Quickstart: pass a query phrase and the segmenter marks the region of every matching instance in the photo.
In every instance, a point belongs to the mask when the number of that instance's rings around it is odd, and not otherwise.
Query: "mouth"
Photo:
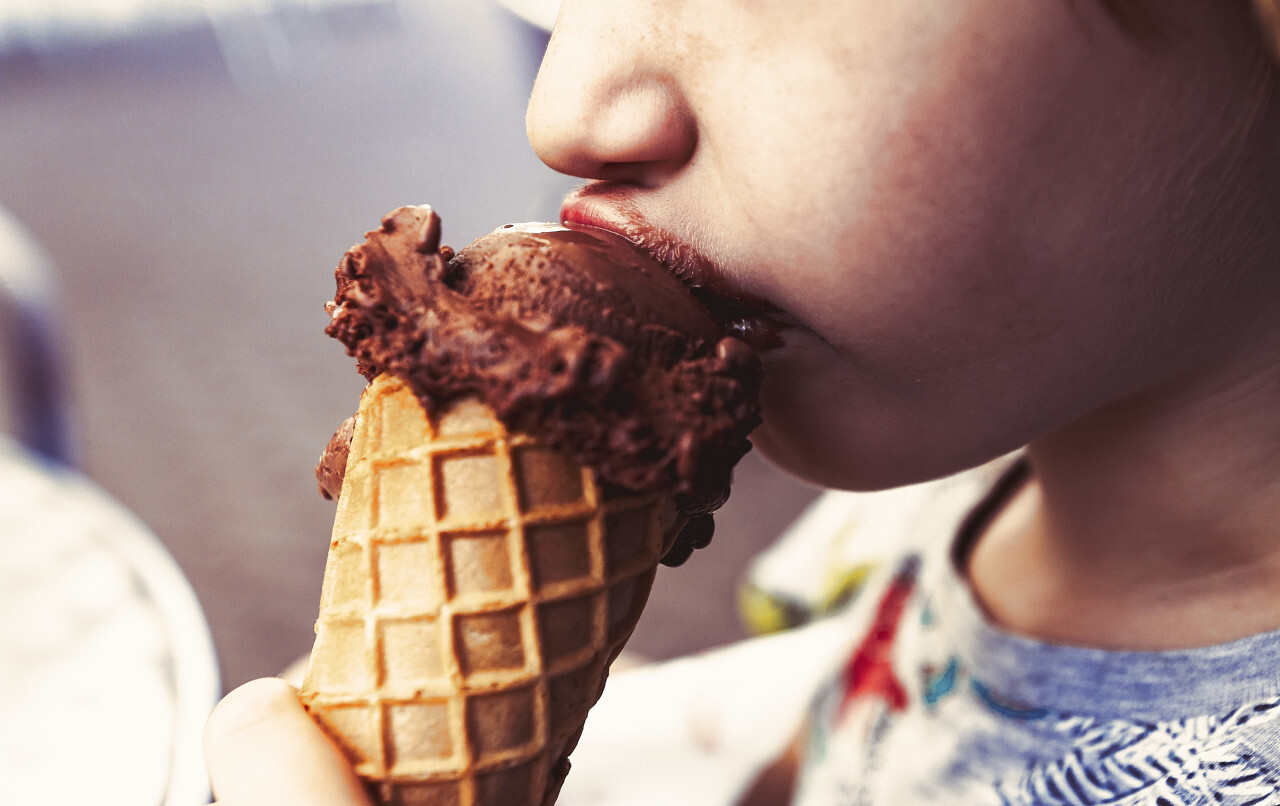
[[[727,334],[743,340],[760,352],[782,346],[782,332],[786,327],[779,319],[780,310],[767,301],[734,288],[722,270],[696,247],[649,222],[634,203],[626,186],[610,182],[600,182],[585,186],[569,194],[562,203],[560,223],[568,228],[601,231],[623,238],[649,255],[690,289],[692,293],[723,325]]]

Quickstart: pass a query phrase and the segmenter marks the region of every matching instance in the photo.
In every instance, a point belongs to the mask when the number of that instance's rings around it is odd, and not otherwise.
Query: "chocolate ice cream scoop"
[[[750,447],[746,436],[758,422],[759,362],[752,348],[731,337],[680,281],[631,244],[611,235],[542,224],[504,226],[457,253],[439,245],[441,222],[429,206],[399,207],[345,255],[336,272],[338,289],[326,332],[344,343],[367,378],[386,372],[405,379],[428,412],[470,395],[480,398],[509,428],[534,434],[596,470],[605,482],[636,492],[676,489],[686,515],[708,513],[726,500],[732,467]]]

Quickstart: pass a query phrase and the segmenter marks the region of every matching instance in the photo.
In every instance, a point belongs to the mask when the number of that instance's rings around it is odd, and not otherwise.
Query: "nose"
[[[556,27],[534,85],[526,117],[527,135],[539,158],[558,172],[586,178],[621,180],[654,187],[681,169],[692,158],[698,139],[696,122],[677,81],[673,63],[664,63],[659,43],[665,41],[640,14],[628,15],[630,3],[568,0],[562,4]]]

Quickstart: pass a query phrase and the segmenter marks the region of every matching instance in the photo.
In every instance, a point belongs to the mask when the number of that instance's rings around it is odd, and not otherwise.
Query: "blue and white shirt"
[[[888,565],[861,603],[869,626],[844,665],[817,697],[809,720],[796,806],[902,806],[960,804],[967,806],[1191,806],[1280,806],[1280,631],[1205,648],[1162,652],[1119,652],[1048,644],[1000,631],[986,622],[952,560],[952,548],[981,521],[968,506],[957,508],[956,481],[943,489],[941,510],[924,506],[931,492],[922,487],[920,503],[934,534]],[[994,512],[998,496],[983,505]]]

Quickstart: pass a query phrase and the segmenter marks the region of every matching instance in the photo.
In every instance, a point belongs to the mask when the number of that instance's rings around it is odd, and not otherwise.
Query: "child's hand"
[[[370,806],[361,786],[348,763],[301,707],[294,687],[275,678],[251,681],[227,695],[211,714],[204,733],[205,758],[217,803],[229,806]]]

